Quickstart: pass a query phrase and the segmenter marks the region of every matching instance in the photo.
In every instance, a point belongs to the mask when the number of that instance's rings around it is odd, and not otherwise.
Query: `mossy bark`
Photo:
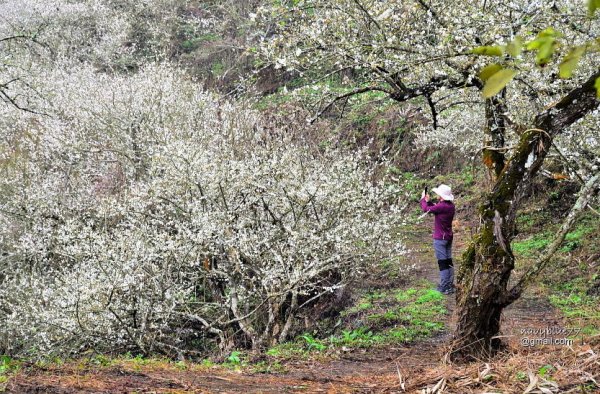
[[[523,133],[512,155],[498,175],[491,192],[486,195],[480,205],[479,212],[481,226],[462,258],[457,277],[457,325],[455,329],[450,354],[451,359],[458,360],[478,359],[494,353],[502,343],[498,338],[500,331],[500,319],[503,309],[515,300],[507,288],[514,265],[514,258],[509,244],[514,236],[514,219],[522,196],[543,162],[550,148],[553,138],[567,127],[599,106],[594,85],[596,78],[600,77],[599,71],[578,88],[573,90],[555,105],[547,109],[536,117],[532,128]]]

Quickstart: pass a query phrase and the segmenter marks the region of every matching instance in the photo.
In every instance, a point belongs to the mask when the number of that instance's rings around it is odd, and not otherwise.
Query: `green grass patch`
[[[599,297],[589,296],[581,292],[574,292],[569,294],[567,293],[549,295],[549,299],[552,305],[559,309],[565,317],[570,327],[581,329],[581,333],[586,336],[591,336],[600,334],[600,311],[598,308],[600,301]]]
[[[403,192],[404,193],[409,196],[414,196],[415,198],[419,198],[421,192],[424,188],[426,184],[424,180],[413,173],[409,172],[404,172],[392,165],[388,168],[388,172],[396,176]]]
[[[6,385],[11,375],[15,373],[19,369],[21,364],[17,361],[6,355],[0,355],[0,390],[4,391]]]
[[[305,333],[290,341],[278,344],[268,349],[264,354],[269,357],[268,363],[270,363],[288,360],[301,360],[327,358],[327,352],[330,344],[328,339],[323,339],[315,338],[311,333]]]
[[[538,234],[524,240],[517,241],[513,242],[511,246],[514,253],[519,256],[524,257],[534,257],[538,253],[544,249],[551,241],[550,235],[546,234]]]
[[[222,61],[217,61],[211,64],[211,73],[215,76],[219,76],[223,74],[225,70],[225,66]]]
[[[276,373],[286,373],[286,368],[278,361],[271,362],[267,361],[260,361],[250,366],[252,372],[257,373],[271,374]]]
[[[258,100],[254,106],[258,110],[263,111],[272,108],[276,108],[287,103],[294,102],[295,98],[292,95],[279,92],[273,94],[265,96]]]
[[[306,333],[299,336],[294,340],[274,346],[264,353],[269,357],[269,362],[287,360],[326,358],[330,357],[341,349],[345,351],[355,348],[368,348],[393,344],[410,342],[431,336],[443,329],[446,311],[445,304],[445,297],[437,291],[430,289],[431,283],[425,280],[419,280],[414,288],[368,292],[358,299],[354,304],[341,314],[347,323],[331,335],[320,337],[315,333]],[[261,367],[267,368],[269,363]]]
[[[182,41],[180,45],[184,50],[189,51],[195,50],[205,43],[218,41],[221,38],[217,34],[207,33],[208,34],[203,34],[196,36],[190,38]]]
[[[365,324],[365,326],[353,329],[343,330],[341,334],[330,337],[330,341],[333,346],[360,347],[368,347],[379,344],[404,343],[430,336],[444,328],[443,320],[446,312],[444,296],[439,292],[429,288],[431,284],[426,281],[420,281],[416,288],[401,289],[378,293],[367,295],[369,303],[369,308],[359,307],[365,304],[365,298],[361,299],[358,304],[348,310],[348,314],[359,315],[354,317]]]
[[[471,187],[476,186],[476,181],[477,173],[465,163],[465,165],[461,171],[454,172],[446,174],[442,174],[435,176],[432,180],[427,182],[431,186],[436,186],[440,184],[447,184],[451,186],[456,190],[463,190],[464,195],[463,198],[468,198],[468,196],[476,194],[469,190]],[[441,153],[437,151],[435,151],[428,156],[426,160],[431,161],[439,160]]]
[[[558,229],[558,223],[552,224],[558,218],[553,218],[550,212],[543,210],[531,211],[520,214],[516,219],[517,227],[522,234],[531,234],[527,238],[513,242],[512,247],[513,251],[521,257],[535,257],[535,255],[553,241],[555,229]],[[563,245],[559,250],[560,253],[568,253],[580,248],[584,245],[587,238],[592,234],[598,231],[597,219],[589,216],[584,216],[578,223],[573,230],[566,235]],[[545,232],[538,232],[542,227]]]
[[[526,213],[528,214],[523,214],[519,215],[516,219],[517,227],[521,230],[519,231],[529,232],[533,229],[536,223],[536,219],[534,215],[530,213]]]
[[[227,365],[234,366],[238,366],[242,364],[242,353],[238,351],[234,351],[226,358],[225,363]]]
[[[409,288],[411,289],[403,290],[399,290],[395,293],[395,297],[398,302],[403,302],[403,303],[407,302],[413,298],[414,298],[417,293],[417,290],[413,288]]]
[[[355,314],[364,311],[366,311],[373,308],[376,301],[384,299],[386,297],[386,293],[375,291],[374,292],[370,292],[366,294],[357,301],[355,305],[347,310],[342,312],[342,316],[346,316],[351,314]]]
[[[587,222],[583,222],[578,225],[573,231],[568,233],[565,238],[564,245],[559,251],[565,252],[569,252],[574,250],[581,246],[584,238],[590,234],[598,230]]]
[[[351,330],[343,330],[340,335],[330,337],[329,341],[333,346],[358,347],[362,348],[367,347],[384,342],[384,336],[376,334],[371,330],[365,327]]]
[[[17,371],[19,367],[19,363],[16,362],[7,356],[0,356],[0,392],[4,392],[11,376]]]

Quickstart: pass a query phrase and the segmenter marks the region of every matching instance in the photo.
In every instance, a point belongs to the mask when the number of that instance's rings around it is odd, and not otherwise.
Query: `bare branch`
[[[310,123],[314,123],[317,119],[330,109],[335,103],[343,99],[363,93],[371,91],[379,91],[384,92],[390,95],[393,93],[385,88],[373,86],[368,87],[358,88],[344,94],[337,96],[311,119]]]
[[[360,2],[359,0],[354,0],[354,2],[367,17],[370,21],[376,25],[378,29],[382,34],[385,42],[387,39],[385,32],[377,21],[369,12]]]
[[[35,111],[26,107],[22,106],[17,102],[15,97],[12,97],[6,93],[4,86],[7,86],[5,85],[1,86],[0,87],[0,99],[1,99],[19,110],[30,113],[40,115],[48,115],[43,113]]]
[[[441,77],[434,77],[428,82],[413,88],[407,88],[401,91],[393,92],[389,97],[396,101],[403,102],[421,96],[425,96],[433,93],[441,88],[458,89],[472,87],[477,87],[479,86],[475,79],[471,80],[466,78],[452,79],[446,76]]]
[[[435,104],[432,99],[430,94],[425,95],[425,96],[432,115],[433,123],[433,128],[436,129],[438,128],[438,112],[436,109]]]
[[[426,4],[424,0],[417,0],[418,3],[427,11],[431,14],[435,21],[443,27],[447,27],[446,26],[445,22],[440,19],[437,13],[430,5]]]

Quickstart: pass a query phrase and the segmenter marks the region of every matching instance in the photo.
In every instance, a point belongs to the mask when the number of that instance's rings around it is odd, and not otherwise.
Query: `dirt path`
[[[340,354],[336,360],[287,363],[285,367],[288,373],[255,373],[231,371],[224,368],[192,368],[183,370],[163,366],[159,368],[147,367],[114,366],[94,369],[87,366],[72,365],[57,367],[25,369],[10,381],[7,387],[8,393],[247,393],[288,393],[301,392],[320,393],[382,393],[403,392],[401,382],[406,381],[405,389],[409,392],[425,385],[448,367],[440,363],[453,326],[452,314],[455,308],[454,296],[448,296],[446,302],[448,312],[445,331],[434,337],[408,345],[368,351],[358,350]],[[551,305],[543,297],[528,294],[508,309],[504,315],[503,330],[504,335],[515,335],[523,328],[558,324]],[[428,225],[424,224],[413,233],[408,234],[406,242],[412,251],[406,258],[417,266],[416,274],[434,283],[438,280],[438,272],[429,242]],[[459,254],[469,234],[464,230],[457,233],[455,248]]]

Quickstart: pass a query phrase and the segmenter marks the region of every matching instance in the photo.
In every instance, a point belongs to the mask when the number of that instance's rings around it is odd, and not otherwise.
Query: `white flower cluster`
[[[33,38],[38,44],[29,49],[29,57],[48,59],[68,59],[74,62],[90,62],[107,69],[134,68],[148,59],[163,59],[172,51],[171,47],[178,30],[198,25],[197,21],[181,12],[182,8],[187,2],[180,0],[146,0],[142,2],[134,2],[123,0],[8,0],[0,2],[0,39],[15,35],[24,37],[13,43],[0,43],[0,59],[10,48],[11,52],[30,45],[25,38]],[[19,59],[18,66],[23,69],[23,59]]]
[[[267,127],[258,115],[241,104],[231,104],[201,90],[174,67],[164,64],[147,66],[134,75],[103,74],[88,65],[74,69],[58,64],[29,79],[48,99],[37,104],[45,115],[28,114],[7,106],[0,107],[2,148],[0,152],[0,241],[2,252],[0,279],[0,352],[38,356],[74,353],[85,350],[183,353],[242,344],[256,347],[282,339],[293,333],[295,318],[321,298],[352,281],[374,261],[403,253],[393,234],[402,218],[383,189],[369,182],[369,173],[358,155],[313,149],[299,135],[285,135]]]

